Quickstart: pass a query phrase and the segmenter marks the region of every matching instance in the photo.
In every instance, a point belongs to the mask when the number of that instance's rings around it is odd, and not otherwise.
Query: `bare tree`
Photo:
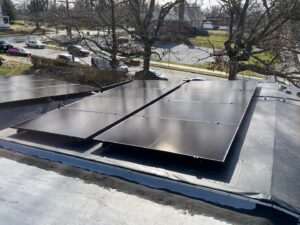
[[[73,7],[69,9],[70,16],[66,18],[64,8],[58,7],[53,10],[48,17],[53,21],[56,21],[56,26],[72,27],[72,32],[73,34],[71,39],[81,43],[88,47],[88,49],[100,57],[107,55],[103,51],[111,55],[111,65],[114,72],[117,68],[117,63],[118,45],[119,47],[118,38],[119,34],[117,30],[121,23],[124,24],[125,18],[123,6],[126,6],[126,2],[122,0],[89,0],[83,1],[77,0]]]
[[[248,70],[265,75],[274,75],[277,77],[282,77],[287,79],[291,82],[295,84],[299,81],[299,71],[293,69],[284,62],[285,56],[285,51],[289,51],[287,43],[288,36],[283,32],[285,27],[291,19],[291,15],[294,15],[296,7],[299,2],[298,0],[220,0],[221,8],[228,13],[230,17],[229,32],[228,38],[224,44],[224,50],[215,54],[218,57],[226,56],[228,59],[229,80],[236,79],[237,73]],[[272,57],[266,61],[258,56],[264,53]],[[256,63],[250,63],[252,58]]]
[[[48,0],[28,0],[27,2],[27,6],[31,20],[35,22],[36,28],[36,30],[40,30],[41,29],[40,24],[45,20],[45,16],[44,16],[49,7],[50,3],[50,1]]]
[[[133,18],[131,24],[135,29],[134,33],[139,36],[142,42],[143,46],[143,60],[144,62],[143,69],[145,76],[149,72],[150,66],[150,61],[152,53],[152,47],[159,37],[159,33],[164,23],[166,17],[169,13],[176,5],[180,4],[184,0],[176,0],[172,2],[168,2],[160,6],[157,0],[142,1],[140,0],[128,0],[129,4],[129,9],[132,14]]]

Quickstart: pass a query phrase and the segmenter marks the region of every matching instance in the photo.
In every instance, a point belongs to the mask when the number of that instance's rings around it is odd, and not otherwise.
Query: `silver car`
[[[26,46],[30,48],[45,49],[46,47],[47,46],[40,41],[38,40],[30,40],[26,42],[25,41]]]

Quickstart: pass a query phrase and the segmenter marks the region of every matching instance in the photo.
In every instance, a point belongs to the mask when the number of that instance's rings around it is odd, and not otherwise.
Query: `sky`
[[[207,8],[213,5],[217,5],[218,3],[218,1],[216,0],[203,0],[203,8]]]
[[[203,10],[205,8],[207,8],[213,5],[217,5],[218,4],[218,0],[202,0],[203,2],[203,7],[202,5]],[[18,3],[25,1],[23,0],[13,0],[13,2]],[[188,0],[191,2],[199,2],[199,0],[198,1],[196,0]]]

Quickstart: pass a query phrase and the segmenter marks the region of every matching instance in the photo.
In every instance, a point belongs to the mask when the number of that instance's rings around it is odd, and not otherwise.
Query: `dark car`
[[[31,56],[31,53],[27,50],[23,48],[12,47],[8,49],[7,52],[7,53],[11,55],[22,56]]]
[[[90,52],[82,47],[83,46],[77,45],[72,45],[74,46],[69,46],[67,49],[69,53],[69,54],[80,57],[86,57],[88,56]]]
[[[11,45],[8,41],[4,40],[0,40],[0,51],[6,52],[8,49],[13,47],[13,45]]]
[[[166,80],[167,82],[168,78],[167,77],[163,75],[158,71],[157,71],[150,69],[148,73],[145,76],[144,71],[139,71],[135,73],[135,79],[140,80]]]

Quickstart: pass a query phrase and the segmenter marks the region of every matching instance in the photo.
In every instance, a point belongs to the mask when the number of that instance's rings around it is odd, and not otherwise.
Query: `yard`
[[[224,47],[224,42],[227,40],[228,36],[228,32],[226,31],[211,30],[210,32],[209,30],[209,35],[208,37],[202,36],[196,36],[192,38],[189,38],[189,41],[196,46],[201,47],[205,47],[212,48],[212,46],[217,49],[220,49]]]
[[[15,22],[14,20],[14,24],[11,24],[10,29],[6,30],[1,30],[0,32],[0,36],[6,35],[23,34],[30,34],[35,31],[35,27],[36,28],[34,23],[29,21],[20,20],[16,20]],[[51,30],[47,29],[46,29],[47,32]]]
[[[0,67],[0,76],[4,76],[19,75],[28,74],[26,73],[30,70],[31,66],[30,64],[26,64],[18,62],[10,61],[5,63],[1,66]]]
[[[30,59],[31,58],[23,57],[12,56],[5,54],[0,54],[0,57],[4,59],[5,61],[1,67],[0,65],[0,76],[4,76],[19,75],[28,74],[32,66]]]

